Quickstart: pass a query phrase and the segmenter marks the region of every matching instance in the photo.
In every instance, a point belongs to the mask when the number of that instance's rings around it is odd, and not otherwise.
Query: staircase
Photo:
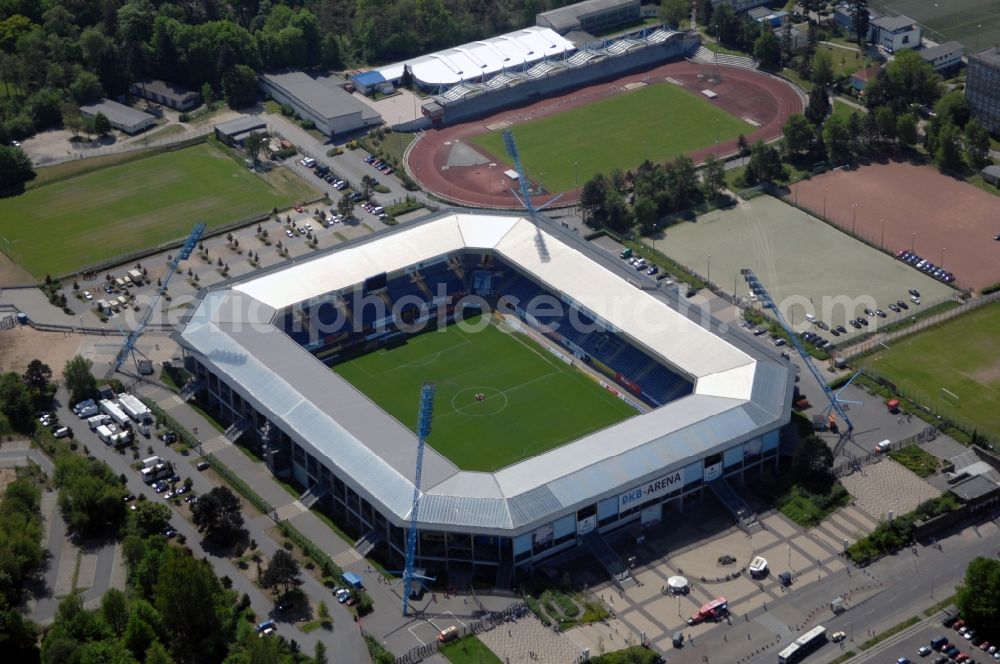
[[[755,514],[748,504],[729,484],[725,479],[721,478],[708,482],[708,486],[735,519],[739,527],[749,534],[763,529]]]
[[[201,379],[190,381],[180,390],[178,397],[182,402],[186,402],[189,400],[205,386],[205,381]]]
[[[299,497],[299,501],[306,510],[310,509],[315,503],[329,493],[329,485],[324,482],[312,486]]]
[[[367,533],[353,544],[353,548],[363,557],[368,555],[384,538],[384,532],[373,530]]]
[[[225,438],[231,443],[235,443],[247,431],[252,427],[252,422],[247,418],[241,418],[229,426],[224,432]]]
[[[623,588],[632,581],[629,571],[618,555],[602,537],[596,529],[583,536],[583,541],[592,554],[602,565],[611,578],[618,586]]]
[[[754,70],[758,68],[758,63],[751,58],[747,57],[716,53],[703,46],[699,46],[697,50],[689,59],[690,61],[702,64],[711,64],[715,65],[735,67]]]

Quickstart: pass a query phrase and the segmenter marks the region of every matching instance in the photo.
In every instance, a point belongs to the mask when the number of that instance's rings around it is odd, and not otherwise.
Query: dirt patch
[[[37,331],[30,327],[21,326],[8,330],[0,331],[0,372],[14,371],[21,373],[32,359],[40,359],[52,369],[54,379],[58,379],[67,361],[76,355],[85,337],[80,335]]]
[[[6,254],[0,253],[0,287],[30,286],[40,283],[20,266],[10,259]]]
[[[1000,361],[993,364],[982,367],[971,373],[966,374],[969,378],[983,385],[989,385],[1000,384]]]
[[[6,491],[7,486],[15,480],[17,476],[16,469],[14,468],[0,468],[0,496]]]
[[[487,131],[487,127],[539,118],[620,94],[632,83],[669,80],[698,95],[705,86],[705,77],[715,72],[717,67],[684,61],[671,63],[612,81],[599,83],[517,108],[505,110],[474,121],[425,132],[413,145],[408,155],[407,168],[424,187],[448,200],[480,207],[522,208],[510,191],[493,186],[490,169],[475,165],[447,168],[452,145]],[[720,94],[716,104],[736,117],[753,119],[759,126],[746,138],[752,143],[759,139],[768,140],[781,134],[781,126],[789,115],[803,111],[802,100],[797,91],[785,81],[751,70],[723,67],[722,80],[711,87]],[[731,154],[737,150],[736,139],[698,150],[688,155],[699,164],[711,153]],[[578,200],[580,189],[564,192],[560,205]]]
[[[978,189],[960,180],[942,174],[930,165],[893,161],[862,166],[852,170],[837,170],[793,184],[789,197],[800,205],[826,216],[837,225],[888,251],[908,249],[954,273],[957,286],[979,288],[1000,281],[1000,243],[992,239],[1000,230],[997,212],[1000,207],[1000,198]]]

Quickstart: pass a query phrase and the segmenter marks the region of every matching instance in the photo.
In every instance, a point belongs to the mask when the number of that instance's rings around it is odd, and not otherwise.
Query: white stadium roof
[[[611,496],[672,468],[681,468],[780,426],[788,419],[792,377],[788,365],[716,330],[716,321],[695,320],[696,312],[684,313],[684,300],[675,294],[641,290],[627,281],[629,274],[616,258],[553,226],[541,231],[547,255],[539,256],[536,225],[520,216],[444,211],[426,219],[371,236],[342,247],[202,292],[202,300],[176,337],[184,348],[247,396],[248,401],[303,446],[316,451],[363,495],[404,520],[409,515],[416,436],[270,323],[276,311],[354,285],[374,275],[388,273],[462,250],[493,250],[554,293],[570,298],[667,362],[695,383],[692,394],[491,474],[461,470],[431,448],[425,452],[420,524],[435,529],[490,532],[524,530],[593,499]]]
[[[472,42],[376,69],[388,82],[401,78],[405,64],[409,66],[415,79],[425,86],[448,86],[464,81],[474,81],[490,77],[506,69],[522,68],[547,58],[560,57],[575,50],[575,45],[551,29],[532,26],[524,29],[480,41]]]

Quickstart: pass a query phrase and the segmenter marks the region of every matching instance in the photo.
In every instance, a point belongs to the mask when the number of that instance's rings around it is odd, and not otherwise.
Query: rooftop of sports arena
[[[492,472],[464,471],[434,449],[433,430],[424,456],[420,524],[446,530],[473,532],[515,531],[564,512],[586,501],[601,498],[787,424],[793,378],[790,365],[729,332],[671,288],[637,288],[633,271],[615,256],[541,218],[538,225],[523,215],[445,210],[428,217],[202,291],[199,302],[176,336],[183,346],[229,384],[243,386],[256,410],[354,479],[397,516],[406,519],[411,507],[417,442],[415,434],[287,334],[277,322],[291,307],[322,300],[332,292],[359,286],[377,274],[395,275],[454,256],[490,254],[623,337],[691,384],[686,395],[537,455],[529,456]]]

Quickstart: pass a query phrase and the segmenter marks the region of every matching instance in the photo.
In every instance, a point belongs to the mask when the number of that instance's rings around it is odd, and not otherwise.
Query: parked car
[[[58,426],[53,428],[52,433],[54,437],[58,439],[65,438],[74,438],[73,432],[71,428],[66,426]]]
[[[177,441],[177,434],[172,431],[168,431],[162,435],[161,438],[162,441],[167,444],[171,444]]]
[[[201,461],[203,462],[199,462],[196,466],[197,471],[203,471],[209,468],[210,464],[206,461]]]
[[[295,204],[293,207],[294,211],[298,213],[302,213],[303,212],[303,208],[300,204]]]

